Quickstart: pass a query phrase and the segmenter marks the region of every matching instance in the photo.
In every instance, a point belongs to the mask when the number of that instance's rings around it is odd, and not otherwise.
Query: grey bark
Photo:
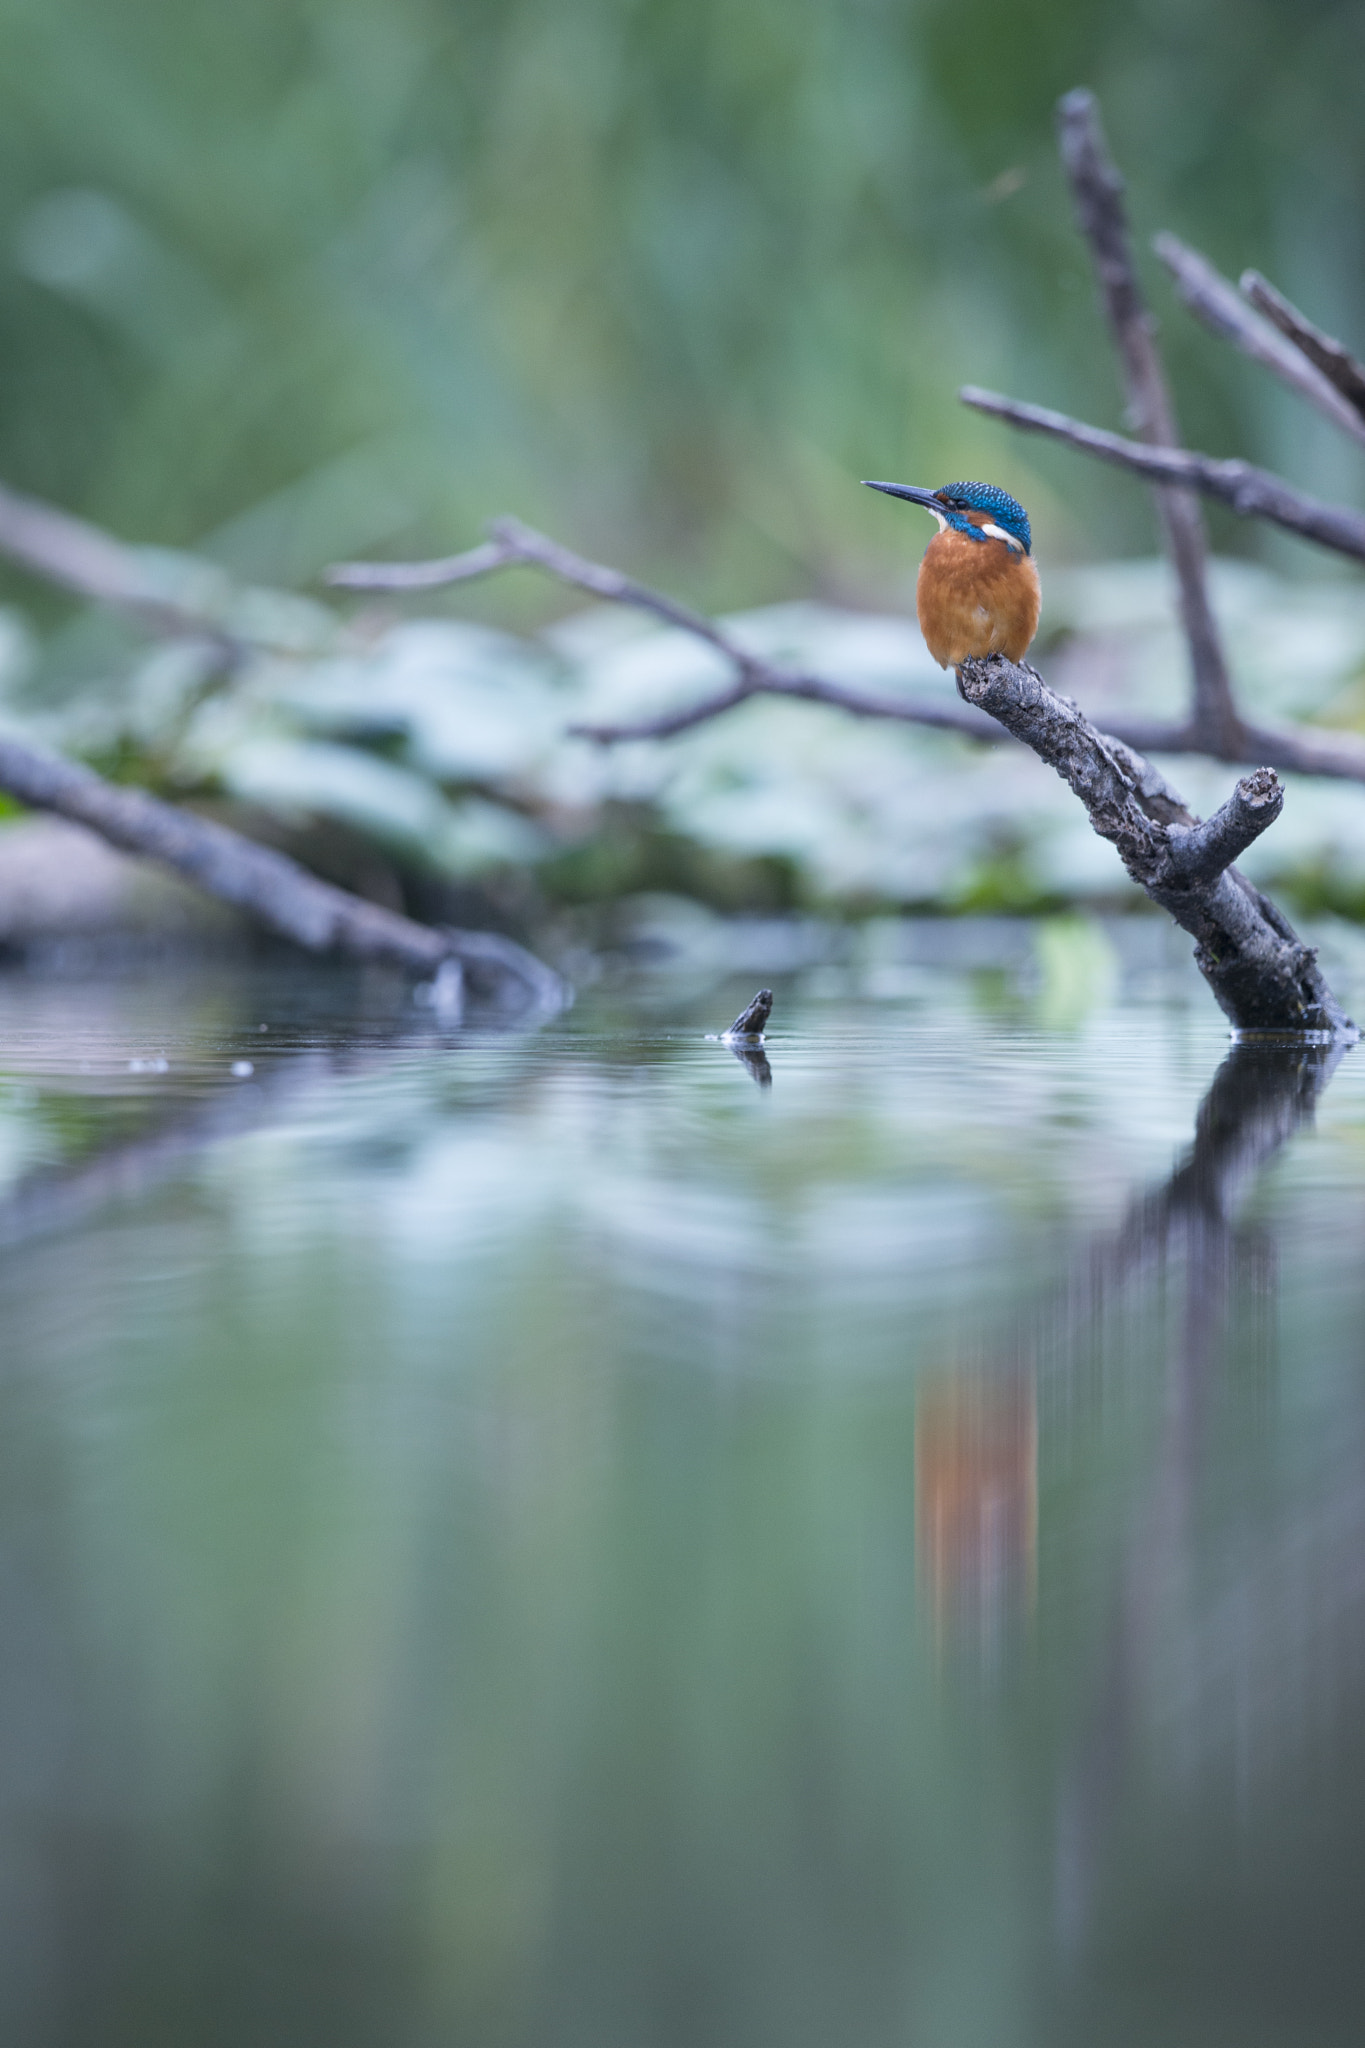
[[[1365,513],[1304,494],[1272,473],[1238,459],[1220,459],[1182,449],[1145,446],[1044,407],[1024,403],[972,386],[963,386],[958,395],[965,404],[1024,429],[1052,436],[1118,467],[1129,469],[1151,480],[1184,483],[1224,503],[1241,516],[1263,518],[1355,560],[1365,560]]]
[[[0,788],[27,806],[52,811],[90,828],[121,849],[162,862],[214,896],[246,912],[260,924],[311,951],[384,962],[428,976],[453,960],[476,982],[504,998],[515,990],[522,1005],[551,1010],[562,1008],[567,992],[559,977],[527,951],[501,935],[428,927],[320,880],[291,859],[217,823],[179,809],[136,788],[113,785],[88,768],[7,737],[0,739]]]
[[[1365,367],[1341,343],[1317,327],[1255,269],[1243,273],[1239,286],[1247,297],[1307,358],[1327,379],[1361,417],[1365,419]]]
[[[1174,406],[1157,347],[1155,321],[1144,301],[1133,258],[1123,196],[1123,179],[1110,156],[1095,95],[1083,89],[1066,94],[1057,108],[1059,148],[1070,181],[1080,225],[1090,247],[1108,320],[1120,356],[1130,424],[1141,440],[1154,446],[1178,446],[1180,439]],[[1189,489],[1161,485],[1154,493],[1165,546],[1177,580],[1179,608],[1191,659],[1193,708],[1191,725],[1210,742],[1224,746],[1236,743],[1239,721],[1221,640],[1208,595],[1206,532],[1197,496]]]
[[[1240,293],[1204,256],[1168,232],[1154,237],[1153,249],[1172,274],[1183,303],[1216,335],[1228,341],[1306,399],[1352,439],[1365,444],[1365,418],[1315,362],[1278,327],[1252,310]]]
[[[1314,950],[1304,945],[1280,912],[1230,864],[1278,815],[1284,797],[1273,771],[1264,768],[1245,778],[1216,816],[1201,826],[1149,764],[1091,724],[1074,704],[1053,693],[1033,668],[995,657],[964,663],[957,673],[962,697],[994,717],[1059,773],[1083,803],[1095,831],[1114,845],[1129,876],[1196,940],[1195,960],[1223,1012],[1237,1030],[1350,1035],[1356,1030],[1321,975]]]

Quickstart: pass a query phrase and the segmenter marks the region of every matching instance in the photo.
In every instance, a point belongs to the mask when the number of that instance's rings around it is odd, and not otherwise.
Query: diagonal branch
[[[1255,307],[1280,330],[1328,380],[1360,416],[1365,417],[1365,367],[1342,344],[1319,329],[1257,271],[1252,269],[1243,273],[1239,286]]]
[[[1053,767],[1083,802],[1094,830],[1114,844],[1129,875],[1196,940],[1195,960],[1224,1013],[1238,1030],[1354,1035],[1354,1028],[1319,971],[1313,949],[1304,946],[1278,910],[1229,865],[1277,816],[1284,797],[1273,771],[1262,769],[1242,780],[1230,801],[1205,825],[1161,822],[1140,784],[1131,755],[1094,727],[1074,705],[1051,691],[1034,669],[996,657],[965,662],[957,673],[964,699],[985,710]]]
[[[1123,198],[1123,180],[1109,153],[1096,98],[1086,89],[1068,92],[1057,108],[1059,148],[1070,182],[1079,222],[1091,250],[1108,320],[1121,361],[1130,424],[1143,442],[1173,448],[1180,440],[1173,403],[1156,343],[1154,321],[1144,301],[1135,268]],[[1180,613],[1191,657],[1193,696],[1191,724],[1215,744],[1235,745],[1240,721],[1207,586],[1207,542],[1198,498],[1188,489],[1161,487],[1154,492],[1165,546],[1177,580]]]
[[[1043,407],[1020,402],[973,386],[963,386],[958,395],[965,404],[1024,429],[1052,436],[1104,461],[1157,481],[1184,483],[1224,503],[1241,516],[1262,518],[1354,559],[1365,560],[1365,515],[1353,509],[1313,498],[1269,472],[1237,459],[1221,459],[1186,450],[1148,447]]]
[[[249,625],[244,631],[233,614],[241,609],[231,578],[212,564],[167,551],[127,544],[89,522],[0,484],[0,553],[57,586],[131,614],[155,633],[201,640],[216,646],[228,661],[241,657],[246,643],[272,646],[271,638]]]
[[[328,582],[352,589],[400,589],[430,587],[465,580],[516,565],[537,566],[566,584],[604,600],[642,610],[708,645],[731,665],[735,677],[724,688],[680,708],[635,721],[570,727],[572,733],[607,745],[630,740],[667,738],[726,713],[760,694],[828,704],[855,716],[888,719],[951,731],[991,743],[999,737],[990,721],[962,705],[925,699],[889,697],[858,691],[813,673],[795,670],[757,655],[715,620],[611,568],[584,558],[518,520],[506,517],[491,522],[491,542],[460,555],[426,563],[348,563],[328,571]]]
[[[167,865],[208,893],[246,912],[258,923],[310,951],[383,962],[430,976],[450,961],[505,993],[510,985],[521,990],[521,1005],[552,1012],[564,1006],[566,991],[558,976],[518,945],[498,934],[439,929],[421,924],[317,878],[288,857],[222,825],[172,806],[138,788],[112,784],[85,766],[5,736],[0,738],[0,788],[27,806],[52,811],[90,829],[123,850]]]
[[[1236,288],[1199,253],[1168,232],[1156,235],[1152,247],[1174,277],[1181,301],[1216,335],[1230,342],[1318,408],[1333,424],[1357,441],[1365,444],[1365,414],[1344,397],[1334,382],[1282,330],[1253,312]]]

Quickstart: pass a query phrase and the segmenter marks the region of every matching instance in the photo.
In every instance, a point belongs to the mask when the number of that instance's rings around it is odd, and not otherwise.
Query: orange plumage
[[[1023,658],[1037,631],[1041,602],[1039,576],[1031,556],[992,536],[976,541],[949,526],[934,537],[925,554],[917,578],[916,605],[918,620],[929,651],[940,666],[954,668],[968,658],[1001,653],[1015,663]],[[985,515],[971,518],[973,524],[985,524]]]

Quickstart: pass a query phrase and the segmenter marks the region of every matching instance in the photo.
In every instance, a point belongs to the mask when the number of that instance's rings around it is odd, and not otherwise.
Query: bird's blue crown
[[[1026,554],[1031,551],[1031,531],[1028,516],[1020,503],[1000,487],[977,481],[960,481],[942,486],[935,493],[950,527],[979,540],[984,537],[965,515],[968,510],[987,513],[991,521],[1019,540]]]

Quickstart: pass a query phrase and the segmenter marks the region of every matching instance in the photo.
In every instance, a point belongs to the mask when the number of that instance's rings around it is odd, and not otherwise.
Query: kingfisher
[[[917,577],[916,605],[919,624],[930,653],[942,668],[956,668],[968,658],[1002,654],[1013,662],[1021,661],[1037,631],[1041,599],[1038,573],[1032,557],[1030,523],[1022,504],[998,486],[972,481],[953,482],[936,490],[868,480],[868,487],[926,508],[936,520],[939,530],[928,546]]]

